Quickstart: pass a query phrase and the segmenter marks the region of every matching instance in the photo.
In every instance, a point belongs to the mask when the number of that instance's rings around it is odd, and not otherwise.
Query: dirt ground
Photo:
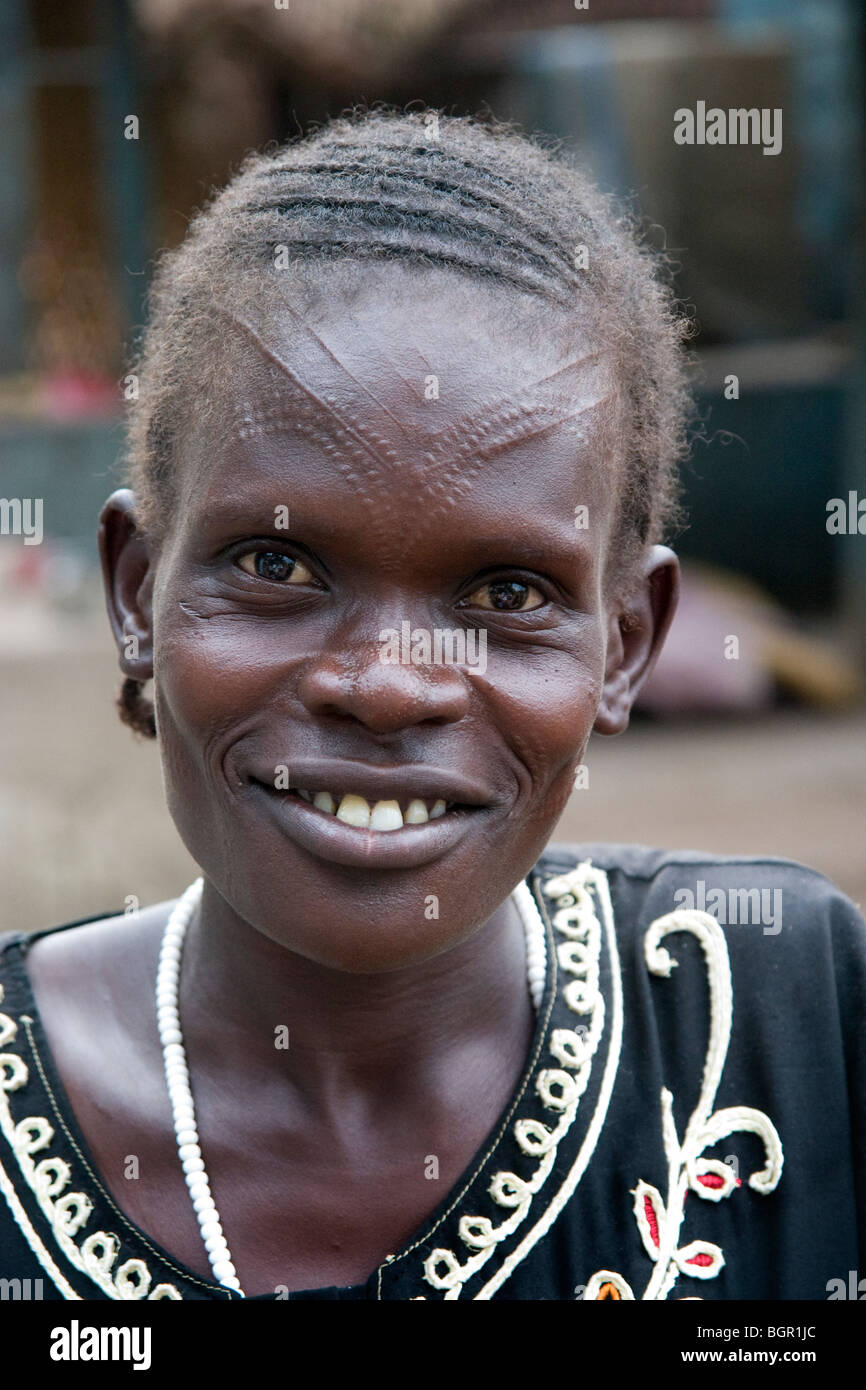
[[[68,627],[37,649],[4,650],[0,664],[0,930],[31,929],[121,908],[132,895],[142,904],[175,896],[196,874],[165,810],[156,748],[135,740],[118,722],[111,703],[116,679],[113,655],[105,638]],[[575,793],[556,833],[559,839],[636,841],[662,847],[780,855],[820,868],[861,905],[866,902],[866,713],[833,717],[786,710],[758,720],[664,725],[643,721],[619,739],[597,739],[588,752],[589,788]]]

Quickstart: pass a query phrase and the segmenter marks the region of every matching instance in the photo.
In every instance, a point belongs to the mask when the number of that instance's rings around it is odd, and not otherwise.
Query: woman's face
[[[184,449],[179,500],[159,555],[150,557],[125,628],[152,629],[157,726],[169,806],[183,840],[217,891],[239,916],[273,939],[322,964],[350,972],[389,970],[423,961],[472,935],[536,861],[566,803],[593,726],[616,733],[667,624],[674,585],[674,558],[661,551],[635,602],[643,628],[625,638],[602,585],[615,509],[616,387],[603,354],[554,333],[541,338],[516,298],[447,279],[396,280],[391,271],[350,301],[333,293],[257,321],[241,315],[219,327],[222,388],[205,395]],[[436,293],[408,294],[423,283]]]

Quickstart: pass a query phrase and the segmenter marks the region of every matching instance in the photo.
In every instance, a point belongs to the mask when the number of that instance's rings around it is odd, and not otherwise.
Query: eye
[[[530,611],[543,605],[548,601],[539,589],[525,581],[512,579],[489,581],[476,590],[465,602],[478,607],[504,612]]]
[[[241,569],[250,574],[276,583],[303,584],[314,582],[312,573],[302,561],[284,552],[271,550],[248,551],[237,558],[236,562]]]

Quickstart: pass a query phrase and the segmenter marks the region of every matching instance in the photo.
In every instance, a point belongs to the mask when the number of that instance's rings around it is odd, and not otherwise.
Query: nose
[[[455,665],[385,659],[387,654],[381,643],[373,641],[341,652],[323,651],[302,675],[298,689],[301,700],[310,713],[320,717],[334,717],[355,720],[373,733],[386,734],[425,723],[441,725],[458,721],[468,712],[470,696],[469,684],[464,673]]]

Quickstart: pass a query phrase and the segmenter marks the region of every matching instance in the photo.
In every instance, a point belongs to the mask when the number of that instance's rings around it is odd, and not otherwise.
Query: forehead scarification
[[[371,533],[380,545],[384,568],[398,569],[409,548],[452,515],[487,463],[505,451],[564,428],[580,440],[592,426],[597,410],[614,396],[606,353],[590,350],[505,392],[488,390],[479,402],[444,426],[436,421],[436,407],[425,401],[376,339],[359,332],[355,343],[337,349],[292,309],[293,343],[276,349],[262,330],[219,305],[218,312],[239,331],[269,365],[269,388],[256,390],[256,401],[241,400],[231,413],[232,429],[239,439],[251,440],[287,434],[308,439],[323,451],[364,507]],[[397,481],[410,488],[416,504],[411,532],[397,537],[383,502],[393,495]],[[369,371],[378,367],[406,393],[407,411],[401,420],[364,381],[364,363]],[[419,349],[410,345],[409,351],[429,366]]]

